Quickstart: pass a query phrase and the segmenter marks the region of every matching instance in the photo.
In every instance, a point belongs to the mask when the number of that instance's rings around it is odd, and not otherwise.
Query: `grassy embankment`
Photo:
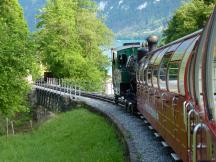
[[[60,114],[49,120],[43,124],[36,130],[31,133],[23,134],[19,134],[14,136],[4,137],[0,137],[0,161],[3,162],[124,162],[123,152],[123,148],[117,138],[114,128],[109,124],[108,124],[104,118],[94,114],[84,109],[75,109],[75,110],[65,113]]]

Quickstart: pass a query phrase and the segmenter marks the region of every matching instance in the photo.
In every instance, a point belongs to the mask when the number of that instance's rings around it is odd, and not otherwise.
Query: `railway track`
[[[127,133],[123,136],[132,136],[131,140],[132,148],[137,148],[137,151],[134,149],[129,149],[130,152],[136,152],[134,156],[136,157],[137,161],[144,162],[148,161],[152,162],[156,161],[161,162],[165,161],[163,162],[182,161],[172,150],[159,134],[155,131],[147,120],[139,112],[132,114],[128,113],[125,109],[124,101],[123,100],[116,104],[112,96],[105,96],[100,94],[94,93],[90,93],[82,91],[78,91],[67,87],[63,87],[54,85],[49,85],[37,86],[36,84],[35,88],[43,89],[43,90],[47,91],[61,95],[69,96],[73,98],[84,102],[91,107],[97,111],[105,113],[109,115],[111,114],[111,119],[115,121],[122,126],[125,127]],[[147,153],[150,155],[147,149],[151,146],[155,153],[156,152],[160,151],[161,157],[157,155],[156,158],[146,158]],[[146,140],[151,141],[153,144],[142,142]],[[130,125],[134,122],[135,124]],[[155,147],[152,146],[155,145]]]

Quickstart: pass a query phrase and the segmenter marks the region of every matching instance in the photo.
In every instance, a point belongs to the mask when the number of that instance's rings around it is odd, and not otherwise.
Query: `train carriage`
[[[199,161],[216,161],[216,95],[216,23],[216,11],[214,11],[208,23],[204,29],[196,32],[149,53],[147,57],[142,59],[139,65],[139,69],[137,72],[137,108],[147,119],[152,125],[175,151],[185,162],[190,161],[196,162]]]
[[[126,109],[129,102],[132,99],[138,110],[150,122],[152,126],[165,140],[181,158],[185,162],[216,162],[216,6],[214,11],[204,29],[191,34],[184,37],[157,49],[155,49],[157,38],[152,36],[147,39],[148,43],[148,48],[139,49],[141,45],[135,44],[125,44],[123,47],[112,50],[113,58],[113,81],[115,98],[123,97]],[[143,52],[138,53],[143,50]]]
[[[195,123],[195,127],[188,126],[190,131],[191,129],[193,134],[187,136],[192,137],[190,139],[192,151],[192,161],[206,160],[211,161],[216,161],[216,7],[208,22],[202,34],[198,49],[194,59],[194,72],[192,77],[194,81],[191,88],[193,92],[192,97],[192,101],[187,101],[188,105],[192,105],[189,110],[187,114],[188,118],[188,124],[192,123],[195,117],[196,120]]]

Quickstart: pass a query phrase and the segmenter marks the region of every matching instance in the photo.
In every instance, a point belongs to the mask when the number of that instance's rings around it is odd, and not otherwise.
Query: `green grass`
[[[0,137],[0,162],[123,162],[124,158],[123,154],[124,154],[123,148],[118,139],[114,128],[102,117],[92,113],[85,109],[80,108],[69,112],[58,115],[51,119],[46,122],[36,130],[31,133],[25,134],[19,134],[14,136],[4,137]]]

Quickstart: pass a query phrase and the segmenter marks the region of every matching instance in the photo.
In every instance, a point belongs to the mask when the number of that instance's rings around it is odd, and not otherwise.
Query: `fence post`
[[[15,134],[14,129],[13,121],[11,121],[11,127],[13,136]]]
[[[81,96],[81,86],[79,84],[79,96]]]
[[[75,100],[77,98],[76,95],[77,91],[77,87],[75,83]]]
[[[8,121],[9,123],[8,118],[6,118],[6,135],[8,138],[9,132],[8,128],[9,130],[8,126],[9,128],[8,124],[9,126]]]
[[[33,124],[31,119],[30,121],[30,127],[32,131],[33,129]]]

